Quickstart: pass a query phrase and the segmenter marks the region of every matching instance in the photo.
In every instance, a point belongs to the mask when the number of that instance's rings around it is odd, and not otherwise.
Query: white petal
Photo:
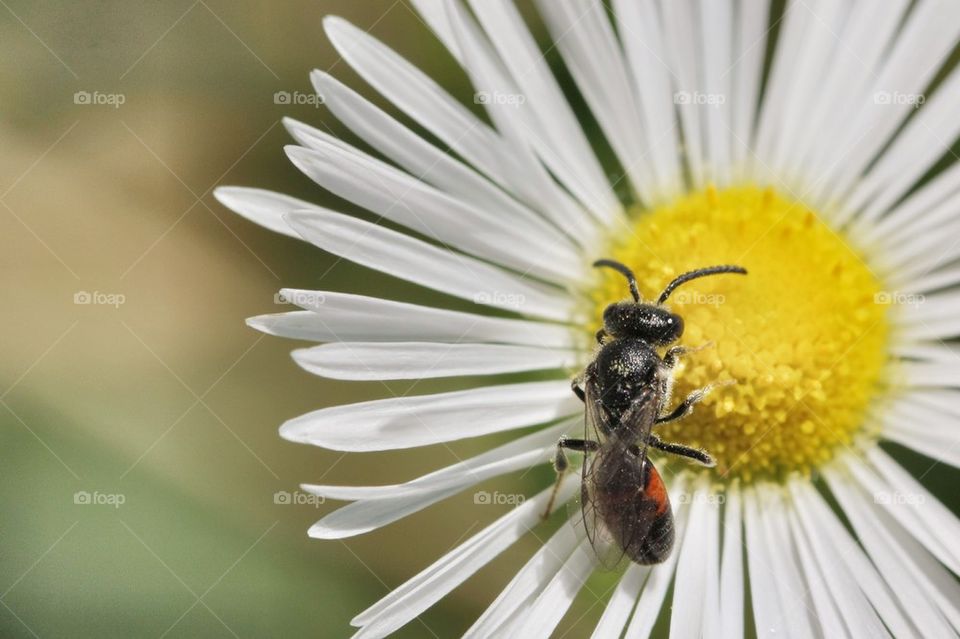
[[[508,145],[489,127],[413,65],[368,34],[340,18],[329,16],[324,19],[324,28],[333,45],[348,63],[368,82],[394,104],[431,132],[466,160],[500,184],[510,184],[509,173],[516,169]]]
[[[596,556],[588,539],[584,540],[574,551],[559,571],[550,581],[526,613],[524,622],[510,636],[522,639],[550,636],[570,606],[586,580],[597,564]]]
[[[785,633],[786,616],[782,609],[777,591],[776,580],[769,554],[775,551],[766,536],[760,514],[762,506],[759,496],[754,488],[746,488],[743,493],[744,507],[744,525],[746,541],[748,570],[753,613],[757,636],[777,636]]]
[[[736,638],[743,637],[744,627],[744,595],[743,564],[744,558],[742,540],[742,509],[739,485],[733,485],[726,491],[726,501],[723,516],[723,547],[720,580],[720,606],[721,622],[718,627],[720,636],[727,638]]]
[[[414,447],[478,436],[540,423],[576,413],[581,409],[578,402],[569,389],[569,382],[537,382],[485,387],[439,394],[391,398],[325,408],[287,421],[280,429],[281,436],[291,441],[316,445],[335,450],[356,451],[388,450]]]
[[[497,597],[464,635],[464,639],[477,639],[495,636],[502,632],[502,624],[515,616],[521,605],[537,596],[562,567],[565,559],[570,556],[579,541],[575,529],[568,521],[551,537],[517,573],[507,586]]]
[[[516,163],[523,169],[508,173],[510,189],[529,206],[535,209],[573,237],[582,247],[591,248],[597,241],[599,229],[595,218],[588,213],[559,185],[534,152],[535,147],[543,154],[550,155],[549,146],[544,137],[530,132],[539,130],[540,124],[529,110],[507,100],[489,99],[484,106],[499,131],[510,145]],[[460,2],[446,1],[445,8],[459,46],[463,53],[466,70],[479,96],[521,96],[520,91],[472,16]]]
[[[947,463],[960,469],[960,449],[956,443],[956,437],[950,438],[924,432],[917,432],[915,428],[887,427],[884,432],[884,438],[898,443],[906,447],[921,453],[932,459]]]
[[[817,634],[812,613],[809,593],[803,581],[797,561],[797,555],[787,529],[787,507],[778,486],[760,484],[757,489],[760,496],[760,517],[767,542],[766,547],[771,551],[766,554],[770,561],[768,568],[776,577],[774,581],[779,599],[779,607],[785,617],[786,626],[791,637],[813,637]]]
[[[301,487],[310,493],[334,499],[357,499],[361,500],[338,509],[316,522],[309,530],[310,537],[322,539],[339,539],[363,534],[382,527],[408,516],[489,478],[545,463],[553,457],[559,435],[571,428],[570,423],[540,431],[463,462],[445,468],[402,485],[382,486],[325,486],[305,484]]]
[[[544,161],[573,194],[592,212],[611,222],[622,216],[622,207],[616,197],[577,120],[513,3],[470,0],[470,5],[526,100],[522,108],[530,108],[542,124],[537,134],[549,143],[556,155],[542,154]]]
[[[924,632],[936,636],[947,636],[950,632],[949,626],[929,597],[933,586],[922,579],[917,579],[919,569],[912,564],[917,557],[898,544],[893,534],[893,526],[897,525],[891,519],[885,522],[870,509],[865,495],[856,489],[852,482],[834,467],[824,468],[824,474],[832,491],[849,519],[861,543],[888,584],[895,584],[894,592],[916,623],[922,622]]]
[[[745,2],[738,3],[735,54],[733,58],[732,72],[734,79],[732,101],[732,155],[737,176],[741,179],[746,177],[746,165],[753,153],[755,124],[757,120],[757,106],[763,70],[769,25],[770,3],[766,0],[757,0],[749,5],[749,11]]]
[[[859,181],[850,198],[850,207],[857,207],[870,200],[870,205],[860,216],[861,223],[870,223],[897,201],[925,174],[943,154],[949,151],[960,130],[960,119],[955,116],[960,107],[960,72],[954,71],[907,123],[868,174]]]
[[[506,343],[565,349],[573,347],[574,333],[567,327],[549,323],[491,317],[339,292],[283,289],[280,297],[309,310],[252,317],[246,323],[269,334],[314,341],[413,341]]]
[[[384,637],[409,622],[459,585],[533,528],[537,524],[549,498],[552,488],[548,488],[511,511],[393,591],[377,603],[353,619],[352,624],[363,627],[356,637]],[[558,494],[561,504],[569,499],[579,484],[579,478],[574,472],[567,475]]]
[[[646,145],[641,132],[639,110],[620,47],[605,11],[605,5],[595,0],[539,0],[537,5],[568,68],[622,166],[640,200],[650,203],[649,187],[651,180],[649,162],[646,156]]]
[[[707,172],[719,186],[727,186],[731,179],[730,163],[732,158],[731,147],[732,107],[730,100],[733,74],[728,73],[733,64],[734,0],[700,3],[700,25],[701,43],[699,64],[703,72],[703,89],[706,95],[713,97],[715,103],[700,106],[704,126]]]
[[[637,601],[640,591],[649,575],[651,566],[644,566],[631,562],[604,608],[604,611],[590,639],[617,639],[621,636],[632,611]]]
[[[428,342],[340,342],[294,351],[292,355],[299,365],[314,374],[329,378],[354,380],[418,379],[470,375],[489,375],[523,371],[571,368],[577,364],[578,356],[577,352],[508,345],[484,344],[444,344]]]
[[[960,370],[955,363],[913,362],[906,362],[901,364],[904,377],[909,385],[915,387],[955,388],[960,387]]]
[[[696,41],[696,26],[698,22],[698,7],[690,2],[668,2],[661,5],[665,44],[668,55],[665,60],[669,64],[673,78],[675,95],[687,94],[692,95],[703,92],[699,79],[698,61],[695,48],[689,44]],[[703,137],[702,105],[692,103],[682,104],[677,109],[682,127],[687,162],[691,175],[692,184],[694,188],[704,187],[708,178],[706,174]]]
[[[845,626],[837,607],[839,602],[833,597],[827,584],[826,577],[821,571],[815,557],[816,551],[810,546],[797,519],[798,515],[795,506],[787,509],[789,532],[798,554],[799,566],[803,571],[805,586],[810,594],[813,603],[820,634],[825,637],[854,637]]]
[[[896,91],[904,95],[920,95],[942,66],[955,44],[960,33],[960,5],[950,0],[932,0],[918,5],[910,13],[886,59],[884,66],[874,78],[869,100],[865,100],[858,114],[848,120],[843,136],[835,141],[835,147],[838,161],[829,173],[829,178],[818,192],[838,197],[847,191],[915,108],[907,102],[892,104],[878,104],[872,97],[875,93]]]
[[[683,551],[682,543],[684,539],[689,511],[689,506],[678,498],[688,490],[687,481],[684,477],[675,477],[669,490],[671,502],[674,506],[675,528],[677,543],[664,563],[651,566],[650,573],[633,613],[625,634],[625,639],[646,639],[650,634],[663,604],[667,589],[674,578],[678,557]]]
[[[341,500],[392,500],[401,498],[422,496],[455,487],[468,487],[504,473],[550,461],[555,453],[558,439],[562,435],[582,428],[582,419],[576,418],[556,425],[541,429],[480,454],[402,484],[374,486],[338,486],[301,484],[302,489],[313,494],[327,498]]]
[[[697,483],[694,491],[686,496],[690,502],[688,523],[682,544],[683,551],[679,553],[674,586],[672,612],[670,619],[670,637],[699,637],[703,619],[707,586],[706,581],[709,577],[709,570],[705,570],[705,564],[708,560],[707,553],[708,536],[718,536],[718,528],[708,529],[708,508],[716,508],[708,502],[709,488],[702,480]]]
[[[371,146],[391,159],[412,175],[478,208],[493,211],[506,220],[516,220],[525,226],[535,229],[536,234],[570,250],[574,248],[570,239],[525,206],[516,201],[470,167],[423,139],[367,100],[328,74],[316,69],[310,76],[318,92],[325,97],[324,104],[348,127]]]
[[[327,134],[291,121],[287,124],[302,142],[309,142],[311,149],[288,145],[285,150],[291,161],[305,174],[325,189],[386,219],[404,226],[441,243],[493,262],[542,278],[559,283],[582,275],[576,255],[553,238],[543,237],[535,227],[505,216],[503,211],[482,211],[434,188],[422,181],[352,148],[342,148]],[[533,255],[529,250],[531,238],[535,238],[538,251]]]
[[[288,225],[283,216],[295,210],[324,210],[308,202],[285,195],[260,189],[243,187],[218,187],[212,192],[220,203],[249,220],[270,230],[298,239],[303,239],[300,235]]]
[[[643,124],[652,161],[652,166],[659,182],[659,193],[665,198],[674,196],[682,187],[682,178],[679,154],[679,124],[676,119],[672,95],[670,69],[665,61],[667,57],[657,5],[651,1],[615,0],[613,5],[621,41],[623,46],[636,96],[642,110]]]
[[[817,551],[815,556],[833,596],[849,627],[860,635],[871,636],[915,637],[919,636],[893,597],[891,589],[821,496],[807,480],[794,479],[789,485],[798,509],[798,519],[811,546]]]
[[[287,221],[306,239],[320,248],[360,264],[421,285],[462,298],[506,309],[563,321],[571,317],[571,302],[563,298],[558,289],[524,280],[501,269],[467,256],[460,255],[377,225],[344,215],[331,212],[295,212],[286,216]]]
[[[875,475],[855,457],[847,461],[847,466],[865,489],[876,497],[874,501],[883,508],[944,564],[960,576],[960,554],[956,547],[956,540],[960,538],[960,521],[932,494],[877,446],[871,446],[866,453],[880,475]]]

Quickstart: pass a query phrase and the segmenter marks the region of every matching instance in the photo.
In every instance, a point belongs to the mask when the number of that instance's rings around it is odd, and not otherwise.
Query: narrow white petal
[[[674,83],[675,96],[687,95],[691,96],[703,92],[703,88],[699,81],[699,72],[696,48],[689,45],[697,40],[696,27],[698,23],[698,6],[691,2],[667,2],[661,4],[662,19],[665,45],[668,55],[665,60],[669,64]],[[695,104],[692,100],[688,103],[678,105],[679,120],[682,126],[687,163],[691,174],[692,186],[698,188],[704,187],[708,178],[705,166],[702,117],[706,105]]]
[[[886,149],[880,159],[858,183],[851,195],[851,207],[857,207],[870,200],[870,206],[859,216],[863,223],[871,223],[915,185],[943,154],[948,152],[960,131],[960,119],[955,116],[960,107],[960,73],[955,70],[936,90],[897,135],[890,147]]]
[[[785,616],[786,627],[790,637],[813,637],[817,635],[809,593],[803,581],[798,562],[797,554],[787,528],[787,507],[785,497],[778,486],[761,484],[758,488],[758,492],[761,497],[761,507],[760,516],[767,542],[766,548],[771,551],[766,554],[770,561],[768,568],[775,576],[774,581],[779,599],[779,607]]]
[[[302,484],[301,489],[316,495],[339,500],[388,500],[421,496],[454,487],[469,487],[495,476],[521,468],[529,467],[552,460],[560,435],[582,429],[582,419],[575,418],[534,432],[470,458],[401,484],[374,486],[336,486],[309,484]]]
[[[322,342],[351,341],[413,341],[505,343],[567,349],[573,348],[574,337],[571,329],[557,324],[491,317],[339,292],[283,289],[280,297],[308,310],[252,317],[247,321],[250,326],[272,335]]]
[[[580,410],[579,402],[569,390],[569,383],[565,380],[484,387],[463,391],[408,397],[398,397],[324,408],[287,421],[280,429],[281,436],[291,441],[311,444],[335,450],[356,451],[388,450],[421,446],[483,435],[541,423],[576,413]]]
[[[441,243],[493,262],[555,282],[563,282],[583,275],[575,254],[553,237],[544,237],[541,229],[521,219],[510,219],[501,211],[482,211],[415,178],[351,147],[342,148],[328,134],[288,120],[288,126],[302,143],[308,143],[311,148],[287,146],[286,151],[289,158],[303,173],[334,194]],[[537,254],[533,255],[528,250],[532,238],[536,238]]]
[[[541,125],[532,111],[517,103],[521,94],[502,62],[472,16],[461,3],[448,0],[444,5],[459,46],[463,53],[466,70],[479,96],[491,96],[484,106],[498,130],[510,145],[516,162],[522,169],[508,174],[510,188],[520,199],[565,230],[583,247],[592,247],[596,242],[599,229],[595,218],[584,210],[556,181],[535,153],[534,148],[547,157],[552,154],[544,135],[536,134]],[[503,99],[513,95],[513,100]],[[502,99],[491,99],[498,96]]]
[[[960,576],[960,553],[956,546],[956,540],[960,538],[960,521],[932,494],[890,457],[878,445],[867,449],[867,456],[876,468],[877,476],[857,459],[848,460],[847,464],[853,474],[865,489],[874,495],[874,501],[883,508],[944,564]]]
[[[703,576],[705,584],[704,602],[700,636],[707,636],[713,634],[721,626],[722,620],[720,608],[720,571],[721,503],[723,499],[722,495],[714,491],[707,485],[707,494],[706,516],[704,524],[706,549]]]
[[[953,163],[950,167],[946,168],[892,209],[890,213],[861,231],[865,241],[872,243],[881,240],[895,244],[902,236],[910,237],[922,231],[926,231],[952,216],[956,209],[954,201],[960,192],[960,163]]]
[[[597,564],[596,555],[588,540],[583,540],[540,594],[526,613],[524,622],[510,635],[519,639],[549,637],[561,620],[586,580]]]
[[[605,11],[605,5],[597,0],[539,0],[537,5],[570,72],[594,115],[640,200],[650,203],[649,187],[651,183],[649,162],[646,156],[646,145],[641,132],[639,110],[620,47]]]
[[[797,149],[794,174],[823,176],[825,171],[837,164],[837,141],[847,130],[863,105],[875,101],[870,85],[878,72],[903,20],[904,13],[911,5],[911,0],[886,0],[883,11],[876,11],[875,6],[868,2],[853,3],[851,14],[842,31],[837,34],[838,46],[831,62],[829,74],[817,92],[820,97],[809,116],[808,142]]]
[[[770,2],[766,0],[758,0],[748,3],[742,0],[738,4],[735,51],[732,66],[733,82],[732,109],[732,155],[737,177],[742,179],[746,177],[748,163],[753,153],[755,125],[757,121],[757,105],[761,82],[769,27]]]
[[[486,344],[445,344],[430,342],[340,342],[294,351],[292,355],[299,365],[314,374],[335,379],[358,380],[415,379],[471,375],[489,375],[523,371],[572,368],[580,358],[577,352],[508,345]]]
[[[651,566],[641,566],[632,562],[618,583],[616,588],[605,606],[604,611],[590,639],[619,639],[636,604],[640,591],[649,575],[651,570]]]
[[[716,508],[708,503],[709,487],[703,480],[697,482],[693,491],[685,496],[690,503],[688,522],[682,544],[683,551],[679,553],[676,571],[673,596],[672,611],[670,618],[670,636],[682,638],[688,637],[699,638],[704,616],[705,596],[708,587],[706,581],[709,577],[709,570],[705,570],[705,565],[708,560],[707,551],[708,537],[717,535],[719,531],[715,528],[710,531],[708,508]]]
[[[477,639],[496,636],[502,629],[502,624],[516,614],[521,605],[537,596],[562,567],[566,558],[570,556],[579,541],[575,529],[568,521],[549,539],[517,573],[507,586],[497,597],[464,635],[464,639]]]
[[[728,72],[733,65],[734,0],[722,0],[700,4],[700,28],[701,37],[700,64],[703,71],[703,88],[706,95],[712,98],[712,103],[708,103],[703,111],[703,117],[708,175],[721,187],[728,185],[732,178],[730,168],[732,156],[731,148],[732,112],[731,98],[732,74]]]
[[[665,198],[673,197],[681,188],[683,180],[678,150],[680,146],[679,124],[676,118],[671,85],[671,70],[666,61],[667,56],[657,4],[651,1],[614,0],[613,5],[620,37],[623,46],[636,96],[641,108],[653,168],[658,180],[660,194]]]
[[[899,545],[892,533],[895,523],[891,520],[884,521],[869,506],[865,495],[856,489],[855,485],[835,467],[824,468],[824,474],[833,493],[851,522],[858,537],[875,565],[888,583],[896,585],[894,592],[916,623],[922,623],[923,631],[934,636],[947,636],[950,632],[949,626],[929,597],[933,586],[922,579],[917,579],[919,568],[914,567],[913,561],[918,557]]]
[[[757,636],[777,636],[785,634],[786,613],[782,610],[779,597],[777,593],[776,579],[769,553],[775,551],[766,537],[760,514],[762,507],[759,496],[754,488],[746,488],[743,493],[744,509],[744,524],[747,553],[747,564],[752,602],[752,606]]]
[[[720,606],[721,622],[718,627],[719,635],[727,639],[743,638],[744,628],[744,595],[743,562],[744,558],[743,547],[741,491],[738,485],[733,485],[726,491],[726,501],[723,516],[723,547],[720,580]]]
[[[463,56],[444,7],[446,0],[411,0],[411,3],[418,13],[428,25],[437,37],[460,64],[464,64]]]
[[[330,212],[295,212],[286,216],[287,221],[306,239],[320,248],[360,264],[430,288],[479,303],[487,303],[508,310],[565,321],[571,317],[571,303],[556,289],[522,279],[501,269],[470,257],[442,249],[405,235],[349,216]]]
[[[324,19],[325,31],[336,49],[361,76],[383,95],[473,165],[500,184],[510,184],[509,174],[516,169],[508,145],[488,126],[413,65],[368,34],[340,18],[329,16]]]
[[[956,388],[960,387],[960,370],[955,363],[913,362],[901,363],[905,380],[912,387]]]
[[[807,480],[794,479],[789,484],[798,509],[798,519],[811,546],[817,550],[815,557],[835,600],[844,604],[840,608],[849,626],[862,636],[875,636],[916,637],[920,636],[894,598],[889,584],[885,581],[857,543],[822,498]]]
[[[673,580],[679,555],[684,551],[683,544],[689,512],[689,508],[685,501],[681,501],[680,497],[688,488],[688,481],[683,477],[677,477],[672,480],[669,490],[670,498],[674,508],[676,545],[664,563],[651,566],[649,576],[644,586],[624,636],[627,639],[645,639],[649,636],[664,602],[667,589]]]
[[[490,478],[549,461],[553,456],[559,434],[569,430],[570,423],[558,427],[548,428],[502,446],[470,459],[434,472],[402,485],[384,486],[325,486],[305,484],[301,488],[310,493],[333,499],[357,499],[361,500],[338,509],[316,522],[309,530],[310,537],[322,539],[340,539],[366,533],[392,523]]]
[[[393,591],[377,603],[355,617],[351,623],[364,628],[356,637],[384,637],[406,624],[462,583],[525,534],[537,524],[553,488],[548,488],[508,513]],[[560,503],[567,501],[579,484],[579,478],[574,472],[565,477],[558,495]]]
[[[239,187],[219,187],[212,191],[217,200],[223,205],[247,219],[268,229],[298,239],[303,239],[300,235],[288,225],[283,216],[295,210],[323,209],[305,201],[285,195],[255,188]]]
[[[478,208],[496,212],[504,219],[534,229],[537,234],[569,250],[573,249],[572,241],[554,226],[496,186],[483,176],[448,153],[431,144],[358,94],[328,74],[316,69],[310,76],[317,90],[325,99],[324,104],[345,124],[368,144],[394,161],[412,175]]]
[[[956,437],[949,437],[923,432],[919,432],[914,428],[909,428],[888,426],[884,432],[884,438],[921,453],[932,459],[949,464],[960,469],[960,446],[958,446]]]
[[[470,5],[526,100],[523,108],[530,108],[542,123],[538,134],[548,141],[556,155],[542,158],[573,194],[592,212],[611,222],[622,216],[622,207],[617,199],[578,122],[516,8],[511,2],[471,0]]]
[[[816,615],[816,619],[821,636],[828,637],[854,637],[845,625],[837,608],[838,605],[844,605],[832,597],[824,575],[820,569],[815,556],[816,552],[808,542],[797,519],[797,511],[795,507],[789,507],[787,511],[789,531],[798,554],[799,566],[802,569],[806,588],[810,594]]]
[[[960,5],[952,0],[932,0],[918,5],[909,14],[892,47],[881,70],[874,76],[870,96],[882,92],[898,92],[903,95],[920,95],[939,70],[956,43],[960,30]],[[847,192],[863,171],[888,142],[915,107],[906,101],[894,104],[879,104],[872,98],[864,102],[858,114],[848,120],[843,136],[836,140],[835,146],[839,161],[831,168],[829,178],[819,192],[836,198]]]

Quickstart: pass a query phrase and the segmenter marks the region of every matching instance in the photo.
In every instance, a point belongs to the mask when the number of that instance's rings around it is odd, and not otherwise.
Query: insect
[[[652,432],[656,426],[684,418],[714,385],[691,392],[677,407],[665,413],[670,394],[673,369],[681,356],[700,349],[673,344],[683,335],[683,319],[662,305],[677,287],[696,278],[724,273],[747,274],[743,267],[731,265],[712,266],[684,273],[669,283],[654,303],[642,302],[634,273],[626,266],[610,259],[595,261],[594,266],[614,269],[626,277],[632,299],[611,304],[603,312],[603,327],[595,336],[600,347],[593,361],[572,381],[572,390],[585,404],[585,439],[559,439],[554,465],[558,474],[557,487],[568,466],[565,450],[582,452],[585,456],[582,468],[581,508],[588,537],[604,565],[615,565],[624,555],[642,565],[661,563],[668,557],[674,543],[674,525],[670,502],[661,476],[647,455],[648,447],[690,459],[710,468],[716,464],[707,452],[676,443],[665,442]],[[668,347],[662,358],[655,349]],[[551,513],[552,496],[544,516]]]

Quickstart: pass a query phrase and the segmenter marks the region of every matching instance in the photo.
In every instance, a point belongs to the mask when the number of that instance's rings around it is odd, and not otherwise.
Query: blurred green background
[[[57,3],[4,0],[0,5],[0,98],[0,278],[3,290],[0,410],[0,637],[191,637],[348,636],[349,619],[506,511],[509,505],[475,507],[470,491],[369,535],[342,541],[310,541],[306,528],[337,505],[275,504],[276,491],[294,491],[300,482],[371,484],[401,482],[487,448],[504,436],[398,453],[340,454],[282,441],[275,431],[285,419],[329,404],[455,388],[464,380],[409,384],[341,383],[315,378],[297,368],[288,356],[295,342],[262,336],[243,325],[247,316],[284,310],[273,301],[280,286],[343,290],[430,303],[452,303],[415,287],[341,262],[305,244],[263,230],[224,210],[209,193],[218,184],[258,185],[345,210],[354,210],[324,194],[287,162],[281,147],[289,141],[279,121],[286,114],[353,140],[321,106],[275,104],[275,91],[312,95],[307,73],[324,68],[385,106],[339,59],[321,31],[321,16],[338,13],[385,41],[474,108],[466,79],[405,3],[388,0],[262,3],[244,0],[122,1]],[[449,637],[465,630],[545,537],[549,530],[529,535],[399,635]],[[581,596],[559,633],[585,635],[601,612],[594,595]],[[529,493],[549,483],[551,472],[542,468],[494,481],[498,490]],[[935,489],[952,485],[951,471],[940,465],[923,479]],[[122,505],[75,503],[75,494],[85,492]],[[613,581],[601,574],[591,590],[600,595]],[[923,470],[930,465],[914,455],[907,461]],[[84,292],[105,303],[81,304]]]

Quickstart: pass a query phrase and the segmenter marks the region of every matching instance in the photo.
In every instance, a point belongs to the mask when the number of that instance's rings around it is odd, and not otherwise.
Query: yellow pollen
[[[716,459],[717,480],[782,479],[792,471],[808,473],[828,460],[861,433],[871,434],[865,411],[886,380],[888,326],[885,306],[876,302],[883,288],[859,254],[802,203],[792,201],[769,189],[742,187],[719,191],[712,186],[652,211],[636,212],[630,232],[612,242],[607,256],[633,268],[645,301],[654,301],[666,284],[679,273],[710,265],[737,264],[748,269],[749,275],[722,274],[691,281],[675,290],[665,305],[684,319],[686,329],[679,343],[704,349],[684,356],[674,373],[673,393],[667,411],[693,391],[712,383],[729,383],[715,388],[687,417],[656,429],[661,439],[704,449]],[[601,326],[603,308],[628,296],[625,278],[610,269],[600,269],[589,297],[592,321],[590,336]],[[687,464],[664,456],[657,463]]]

